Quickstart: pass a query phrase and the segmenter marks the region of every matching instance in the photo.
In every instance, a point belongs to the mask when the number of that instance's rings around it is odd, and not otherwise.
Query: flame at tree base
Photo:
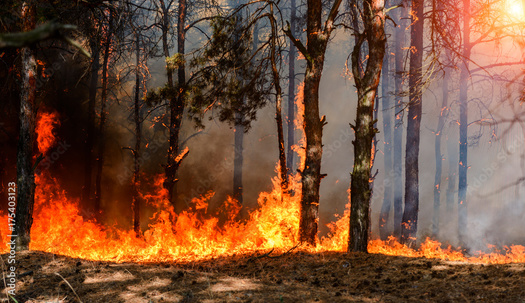
[[[212,193],[192,201],[194,205],[191,210],[176,214],[166,198],[166,193],[162,186],[162,178],[157,179],[154,190],[159,195],[146,195],[142,197],[145,201],[156,206],[160,210],[152,216],[148,229],[138,237],[133,230],[127,231],[112,227],[106,227],[84,219],[81,215],[79,203],[69,198],[56,179],[38,175],[35,202],[34,222],[32,227],[30,249],[90,260],[121,262],[177,262],[192,261],[239,254],[248,254],[272,249],[276,253],[287,251],[297,246],[297,240],[300,210],[300,195],[282,197],[278,178],[273,179],[273,191],[266,193],[261,193],[258,199],[259,208],[251,213],[247,221],[241,223],[234,220],[239,210],[235,201],[229,198],[224,204],[223,210],[228,212],[228,223],[220,224],[218,218],[204,219],[203,213],[207,208],[207,202],[213,195]],[[414,257],[436,258],[447,260],[491,264],[518,262],[525,262],[525,247],[518,245],[504,248],[504,252],[481,253],[473,257],[468,257],[450,247],[443,249],[441,243],[427,238],[418,250],[411,249],[392,238],[387,241],[375,240],[369,241],[368,252],[373,253]],[[330,251],[345,252],[347,246],[349,219],[349,205],[344,214],[335,222],[329,225],[332,232],[326,237],[322,238],[316,247],[301,246],[297,248],[311,253]],[[7,252],[7,216],[3,214],[0,219],[6,223],[0,225],[2,252]],[[300,184],[298,175],[291,184],[296,187]]]

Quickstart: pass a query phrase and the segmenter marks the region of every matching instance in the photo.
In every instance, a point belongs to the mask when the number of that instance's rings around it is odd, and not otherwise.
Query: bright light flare
[[[525,0],[507,0],[505,5],[506,7],[506,11],[511,18],[518,20],[525,20],[524,1]]]

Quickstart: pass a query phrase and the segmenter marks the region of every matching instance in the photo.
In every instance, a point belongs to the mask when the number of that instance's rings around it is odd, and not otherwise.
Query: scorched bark
[[[12,235],[17,235],[15,239],[17,250],[28,250],[30,241],[30,232],[33,221],[33,213],[35,193],[35,179],[33,167],[33,146],[35,139],[35,108],[36,86],[36,75],[37,69],[34,50],[29,47],[25,47],[21,49],[22,63],[22,75],[20,109],[20,127],[17,157],[17,199],[15,225]],[[35,4],[29,1],[22,4],[22,9],[23,27],[24,31],[29,31],[35,28],[36,22]]]
[[[384,0],[365,0],[363,4],[362,16],[364,31],[360,33],[356,28],[357,41],[352,53],[352,69],[358,96],[358,101],[355,125],[351,126],[355,130],[354,151],[354,164],[351,176],[351,200],[350,229],[348,243],[348,251],[361,252],[367,252],[370,219],[369,214],[371,191],[370,178],[372,155],[372,142],[377,131],[374,126],[373,113],[375,100],[380,79],[386,44],[386,38],[384,30]],[[368,60],[365,68],[361,72],[359,64],[365,40],[368,44]]]

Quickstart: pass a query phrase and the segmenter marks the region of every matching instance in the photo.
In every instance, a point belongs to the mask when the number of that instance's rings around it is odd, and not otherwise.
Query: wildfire
[[[304,167],[304,159],[306,155],[305,150],[306,143],[304,131],[302,127],[304,124],[304,82],[301,82],[297,88],[297,93],[294,101],[297,108],[297,113],[294,120],[294,124],[296,127],[296,129],[299,129],[301,133],[299,142],[291,148],[298,154],[300,160],[298,169],[303,171]]]
[[[162,186],[164,179],[159,175],[153,182],[149,193],[141,193],[142,200],[156,207],[157,211],[151,218],[148,228],[138,237],[133,230],[124,230],[109,226],[104,226],[83,218],[79,201],[71,198],[61,187],[60,183],[46,171],[36,176],[35,204],[30,249],[37,250],[91,260],[99,260],[119,262],[152,262],[187,261],[269,250],[273,250],[277,253],[287,251],[298,246],[297,240],[300,212],[300,178],[298,173],[290,181],[291,194],[282,194],[279,178],[273,178],[273,191],[261,193],[258,198],[258,208],[251,213],[246,221],[239,222],[235,219],[240,210],[239,205],[231,197],[224,203],[221,212],[228,214],[226,222],[219,222],[219,218],[207,216],[209,201],[215,193],[210,192],[201,197],[193,199],[189,209],[178,214],[173,209],[167,198],[167,192]],[[413,257],[437,258],[449,260],[482,263],[496,263],[525,262],[525,247],[516,245],[486,254],[481,253],[474,257],[468,257],[450,247],[443,249],[439,242],[428,239],[416,250],[406,247],[392,238],[388,241],[372,240],[369,244],[368,250],[372,253]],[[312,252],[337,251],[342,252],[346,251],[350,212],[349,203],[344,213],[337,221],[329,224],[331,232],[319,241],[318,247],[300,247],[300,249]],[[57,114],[43,114],[38,122],[39,140],[39,151],[46,152],[56,139],[53,130]],[[5,223],[0,225],[0,237],[2,252],[7,252],[7,215],[0,213],[0,220]]]
[[[153,262],[191,260],[251,252],[268,249],[286,249],[296,245],[296,237],[299,220],[299,204],[298,197],[285,197],[282,204],[279,180],[273,179],[275,190],[261,194],[258,200],[260,208],[252,213],[247,223],[241,223],[230,220],[226,224],[221,226],[216,218],[203,219],[202,213],[206,211],[207,203],[213,193],[192,201],[194,205],[190,210],[175,214],[166,197],[160,181],[155,183],[158,187],[151,190],[159,195],[144,195],[144,198],[157,206],[160,210],[152,216],[149,227],[140,238],[136,238],[134,231],[126,231],[111,227],[105,227],[83,219],[78,202],[69,198],[56,179],[40,175],[36,180],[35,206],[34,221],[31,233],[31,242],[30,249],[43,251],[92,260],[103,260],[119,262]],[[225,205],[225,209],[229,211],[229,217],[233,220],[239,209],[231,198]]]
[[[258,199],[259,208],[250,214],[248,221],[241,223],[233,220],[240,209],[230,197],[223,209],[229,212],[229,221],[222,226],[217,218],[205,219],[203,215],[206,211],[208,200],[212,198],[213,192],[192,201],[193,205],[189,210],[176,215],[169,203],[162,188],[162,178],[158,178],[152,191],[157,194],[147,194],[143,196],[148,202],[157,206],[159,210],[153,215],[149,227],[140,238],[136,236],[134,231],[102,226],[91,221],[87,221],[82,217],[78,201],[69,198],[56,179],[40,175],[36,180],[37,184],[34,220],[31,236],[31,249],[91,260],[99,260],[119,262],[152,262],[187,261],[255,252],[273,249],[275,252],[284,251],[296,246],[299,222],[299,195],[291,196],[285,195],[281,203],[280,181],[276,178],[273,179],[274,190],[261,194]],[[370,253],[416,257],[437,258],[447,260],[492,264],[496,263],[525,262],[525,247],[517,245],[505,248],[503,252],[497,251],[472,257],[468,257],[450,247],[443,249],[441,243],[428,239],[417,250],[411,249],[392,238],[388,241],[372,240],[368,248]],[[342,252],[346,250],[350,209],[348,204],[344,213],[337,221],[329,225],[332,232],[321,240],[316,248],[306,247],[300,248],[311,252],[338,251]],[[291,182],[297,192],[300,179],[297,175]],[[7,224],[2,224],[0,231],[3,235],[7,234]],[[6,243],[2,243],[3,252],[6,252]],[[3,214],[1,220],[7,221],[7,216]]]
[[[43,113],[39,115],[36,125],[35,131],[37,135],[37,141],[38,149],[42,154],[46,154],[55,143],[56,141],[56,137],[54,131],[55,127],[59,125],[58,116],[59,115],[55,112],[51,113]]]
[[[509,247],[504,247],[504,252],[500,251],[489,245],[488,247],[496,250],[491,253],[478,252],[478,256],[467,257],[462,252],[455,250],[449,245],[447,248],[443,249],[440,242],[428,238],[421,245],[419,249],[415,250],[397,242],[393,237],[387,241],[373,240],[369,243],[368,249],[370,253],[378,253],[387,255],[391,255],[411,257],[423,257],[431,259],[440,259],[452,261],[458,261],[474,263],[493,264],[516,263],[521,263],[525,262],[525,247],[520,245],[513,245]]]

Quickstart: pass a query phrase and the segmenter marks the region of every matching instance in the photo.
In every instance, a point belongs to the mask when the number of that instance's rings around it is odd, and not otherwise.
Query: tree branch
[[[31,31],[26,32],[8,33],[0,35],[0,48],[20,48],[34,45],[39,42],[51,39],[60,39],[66,41],[67,43],[80,50],[82,54],[91,59],[91,55],[77,42],[63,35],[59,30],[75,30],[77,26],[65,24],[61,24],[54,22],[48,22]]]
[[[291,32],[289,23],[287,20],[286,25],[287,23],[287,27],[283,29],[284,33],[289,37],[291,41],[295,46],[307,60],[311,62],[313,60],[312,59],[306,48],[300,40],[295,38]],[[340,1],[342,0],[338,0]]]
[[[471,73],[474,73],[482,70],[488,73],[487,69],[504,66],[517,65],[522,65],[525,63],[522,61],[518,61],[516,62],[505,62],[490,64],[485,66],[481,66],[478,68],[471,70]]]
[[[336,0],[333,6],[332,7],[330,12],[325,23],[324,33],[326,34],[331,32],[333,29],[333,23],[338,13],[338,10],[342,0]]]

